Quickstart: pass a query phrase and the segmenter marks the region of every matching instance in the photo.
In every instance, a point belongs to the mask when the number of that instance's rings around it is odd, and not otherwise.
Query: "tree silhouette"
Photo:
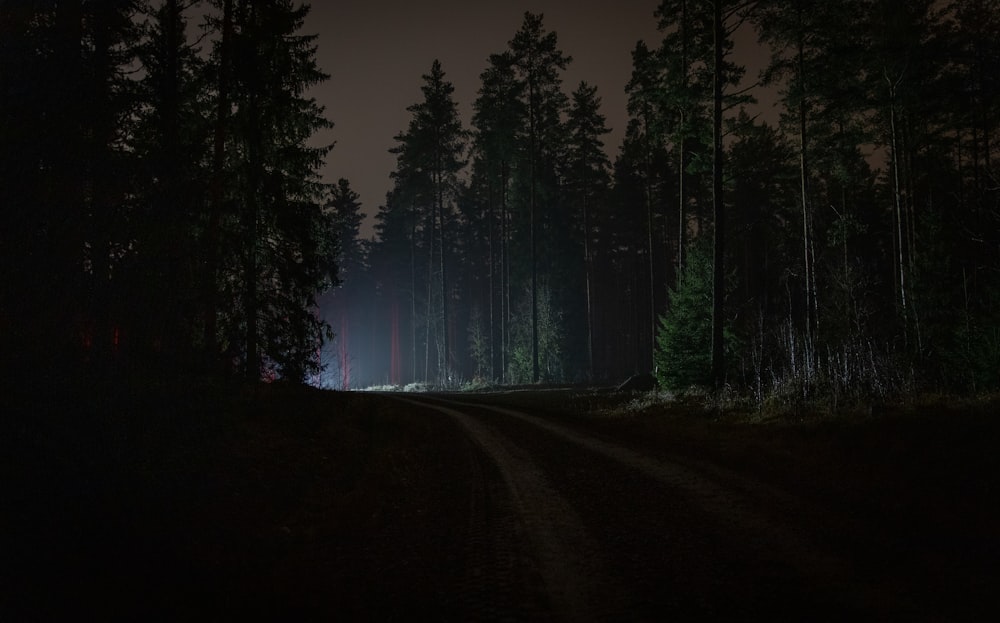
[[[567,98],[560,88],[561,80],[560,74],[572,59],[559,51],[556,32],[546,32],[542,24],[543,16],[526,12],[521,27],[509,44],[518,78],[522,83],[523,108],[526,116],[526,132],[523,137],[524,166],[527,170],[526,189],[528,244],[528,259],[530,270],[532,369],[532,383],[539,381],[538,254],[538,238],[543,225],[540,221],[543,196],[547,200],[549,212],[555,202],[551,185],[554,169],[554,160],[562,141],[561,115],[566,105]]]

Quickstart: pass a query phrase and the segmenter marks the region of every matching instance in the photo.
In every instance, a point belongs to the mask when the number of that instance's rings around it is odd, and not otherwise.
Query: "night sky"
[[[410,116],[405,107],[421,101],[421,75],[428,73],[435,57],[441,61],[447,79],[454,84],[456,99],[467,125],[480,80],[490,54],[502,52],[522,24],[524,11],[544,14],[545,29],[558,32],[560,50],[574,58],[563,77],[566,94],[571,93],[582,79],[597,86],[612,133],[605,140],[612,157],[620,144],[627,118],[624,88],[631,75],[631,52],[637,40],[644,39],[653,47],[659,41],[654,14],[658,0],[534,0],[524,3],[437,0],[417,3],[410,0],[357,0],[346,2],[314,2],[304,32],[319,34],[318,63],[332,78],[314,92],[336,126],[330,134],[337,144],[327,162],[325,177],[330,182],[345,176],[361,197],[369,221],[362,235],[369,237],[372,217],[384,202],[396,160],[387,150],[395,145],[393,137],[406,128]]]

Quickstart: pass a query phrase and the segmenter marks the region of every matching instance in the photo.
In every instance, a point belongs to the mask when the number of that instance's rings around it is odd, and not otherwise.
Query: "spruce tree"
[[[450,330],[449,303],[451,296],[448,280],[450,256],[454,249],[453,240],[455,205],[459,189],[457,175],[464,165],[465,134],[453,96],[454,86],[444,78],[445,74],[439,61],[434,60],[430,73],[423,76],[424,84],[421,88],[424,100],[407,108],[412,116],[407,131],[396,138],[400,144],[394,150],[398,157],[396,180],[414,193],[415,205],[424,215],[424,232],[427,243],[427,319],[425,345],[425,380],[430,380],[431,327],[436,327],[435,336],[440,343],[437,371],[441,381],[447,382],[452,375],[453,357],[449,336]],[[440,325],[437,321],[438,308],[440,312]]]
[[[332,234],[336,245],[336,262],[338,281],[343,284],[350,284],[359,280],[362,276],[365,265],[365,250],[359,237],[361,225],[365,217],[363,212],[359,194],[352,189],[348,180],[341,177],[330,189],[329,198],[325,207],[332,220],[333,228]]]
[[[258,2],[243,0],[234,5],[232,98],[234,106],[228,138],[227,159],[232,172],[232,202],[238,206],[235,255],[229,256],[238,279],[229,282],[243,304],[232,312],[230,330],[239,329],[238,340],[247,378],[258,379],[266,366],[284,378],[300,381],[320,365],[315,355],[330,330],[315,314],[315,297],[336,278],[326,233],[331,228],[322,207],[323,188],[318,172],[331,146],[313,147],[309,143],[316,132],[332,127],[321,105],[304,94],[307,89],[329,78],[316,65],[316,36],[299,34],[309,9],[285,0]]]
[[[177,0],[165,0],[152,9],[139,54],[145,76],[137,86],[141,107],[132,145],[140,164],[143,178],[137,189],[138,202],[135,213],[135,243],[140,250],[127,273],[135,297],[136,325],[133,329],[137,346],[147,356],[163,359],[166,364],[190,365],[199,335],[197,314],[204,256],[197,236],[206,223],[210,148],[210,111],[207,99],[206,64],[187,37],[188,22],[185,5]]]
[[[713,279],[712,258],[707,245],[699,244],[693,247],[688,256],[683,276],[676,288],[670,289],[668,295],[670,312],[660,316],[656,342],[657,346],[654,357],[655,365],[655,375],[661,388],[681,392],[692,386],[708,386],[712,380],[712,319]]]

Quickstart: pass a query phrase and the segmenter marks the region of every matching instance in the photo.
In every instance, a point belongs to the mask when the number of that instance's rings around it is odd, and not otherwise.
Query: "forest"
[[[728,389],[758,400],[820,397],[867,400],[915,391],[986,392],[1000,387],[1000,184],[992,151],[1000,120],[1000,4],[994,0],[758,0],[662,0],[654,14],[661,40],[635,43],[627,86],[630,118],[624,140],[611,154],[599,92],[589,83],[562,84],[571,56],[542,15],[528,12],[506,47],[484,60],[471,120],[463,120],[443,63],[431,58],[406,128],[396,128],[391,190],[376,208],[374,237],[361,237],[362,200],[345,178],[326,185],[319,174],[329,147],[310,139],[333,124],[308,89],[328,79],[314,57],[321,38],[301,32],[309,6],[282,0],[140,1],[0,2],[0,254],[0,343],[6,366],[50,371],[141,369],[160,376],[185,372],[309,383],[343,389],[372,385],[460,387],[546,383],[615,383],[635,373],[654,373],[663,390]],[[761,75],[750,75],[734,52],[734,35],[749,31],[772,53]],[[764,91],[777,96],[777,114],[765,119],[753,102]]]

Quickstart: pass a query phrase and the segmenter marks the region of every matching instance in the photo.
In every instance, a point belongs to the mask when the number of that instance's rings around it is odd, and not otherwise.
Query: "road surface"
[[[573,402],[608,399],[590,390],[509,392],[494,394],[337,393],[278,386],[255,386],[239,392],[163,393],[107,399],[45,393],[16,418],[2,423],[4,494],[0,516],[0,621],[147,620],[733,621],[979,621],[998,621],[1000,537],[997,503],[1000,431],[994,412],[933,409],[932,415],[869,416],[859,421],[767,424],[713,421],[701,406],[662,405],[645,414],[601,415]]]
[[[483,620],[759,620],[935,620],[944,613],[928,611],[917,587],[881,570],[871,548],[878,548],[877,536],[868,533],[837,505],[819,506],[759,480],[706,462],[646,448],[555,418],[459,396],[408,396],[395,398],[418,414],[443,416],[459,427],[470,443],[461,474],[470,494],[465,516],[450,518],[453,537],[460,544],[465,576],[452,590],[458,612]]]

